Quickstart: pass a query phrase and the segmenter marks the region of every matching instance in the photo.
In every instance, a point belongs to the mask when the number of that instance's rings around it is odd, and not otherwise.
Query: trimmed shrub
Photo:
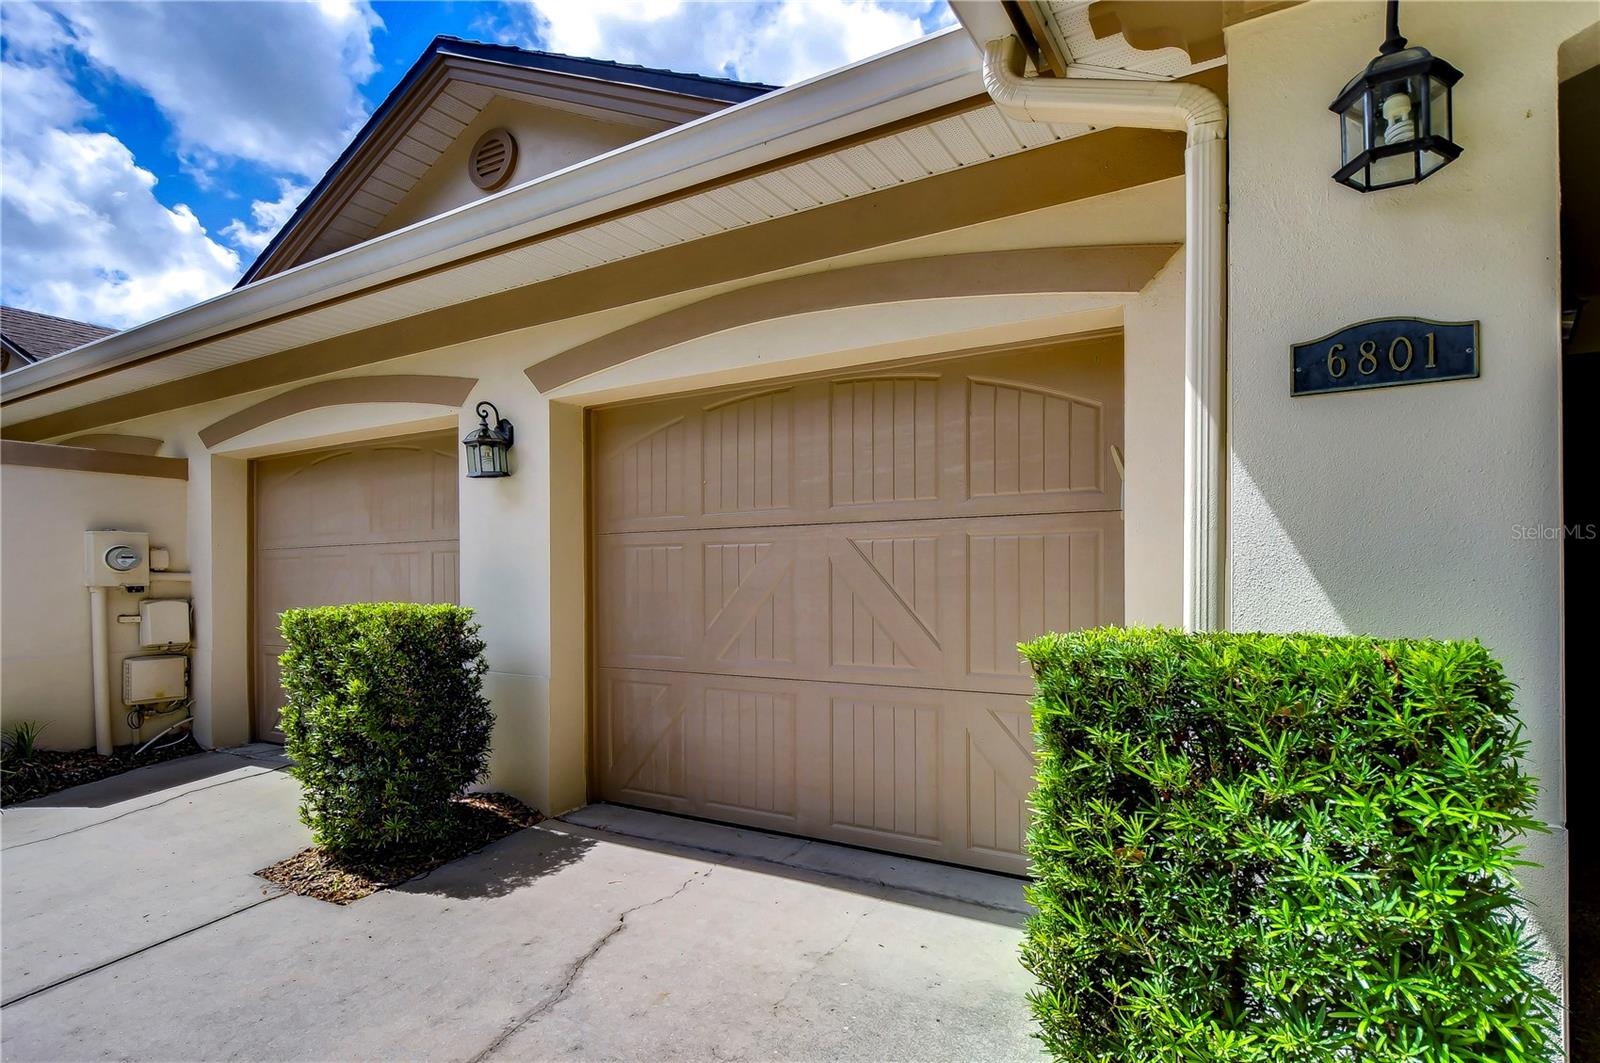
[[[1518,833],[1541,828],[1530,816],[1537,785],[1516,763],[1523,747],[1503,669],[1478,643],[1104,629],[1043,637],[1021,648],[1036,674],[1035,725],[1041,754],[1028,846],[1035,878],[1023,961],[1041,985],[1030,997],[1044,1043],[1058,1059],[1077,1061],[1524,1061],[1559,1057],[1554,999],[1531,970],[1536,959],[1511,882]]]
[[[453,821],[452,799],[486,772],[493,717],[482,690],[484,644],[470,610],[459,606],[381,603],[288,610],[280,622],[287,649],[280,659],[287,702],[281,718],[294,773],[303,786],[300,814],[320,846],[338,852],[367,855],[402,848],[421,848],[448,835]]]

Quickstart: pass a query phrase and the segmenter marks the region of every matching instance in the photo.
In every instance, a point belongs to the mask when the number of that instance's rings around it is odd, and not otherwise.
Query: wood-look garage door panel
[[[911,371],[886,371],[758,389],[732,396],[693,396],[596,412],[593,427],[596,479],[596,526],[600,533],[939,518],[1025,513],[1099,512],[1120,509],[1120,484],[1110,450],[1122,435],[1120,345],[1113,339],[934,363]]]
[[[607,669],[601,676],[598,692],[600,724],[597,735],[602,782],[607,791],[635,802],[676,811],[689,810],[688,730],[684,716],[689,704],[693,677],[681,674],[659,674]]]
[[[1032,789],[1034,768],[1031,712],[1027,698],[971,693],[952,695],[947,709],[954,740],[952,776],[962,806],[957,813],[961,832],[952,836],[950,860],[999,870],[1016,871],[1022,869],[1028,814],[1027,798]]]
[[[813,833],[825,823],[826,784],[805,776],[800,767],[823,756],[826,734],[808,722],[822,718],[822,697],[806,683],[775,684],[767,679],[605,668],[598,674],[596,749],[601,788],[614,799],[669,811],[689,812],[795,833]]]
[[[601,668],[598,679],[597,748],[601,790],[610,800],[1016,873],[1026,870],[1022,849],[1032,772],[1031,717],[1026,696],[742,677]]]
[[[1016,646],[1046,631],[1064,631],[1123,622],[1123,547],[1121,514],[1106,513],[988,519],[967,522],[960,551],[964,567],[965,672],[949,685],[963,690],[1031,693],[1033,680]]]
[[[871,687],[829,689],[827,724],[829,733],[831,789],[828,808],[827,836],[857,844],[921,852],[932,858],[946,855],[943,837],[949,816],[944,809],[944,692]]]
[[[457,470],[453,436],[449,450],[442,450],[442,440],[425,447],[413,444],[385,443],[264,460],[256,463],[256,546],[263,549],[456,539],[458,535]]]
[[[760,536],[739,529],[607,536],[598,545],[596,598],[601,604],[598,644],[600,658],[612,666],[724,672],[752,669],[763,675],[770,667],[800,666],[796,636],[802,563],[812,564],[802,528],[778,528]]]
[[[717,816],[739,815],[781,829],[796,829],[799,804],[797,781],[800,754],[798,743],[802,692],[761,683],[741,683],[731,677],[707,677],[697,681],[689,729],[696,739],[690,748],[691,789],[701,806]]]
[[[679,527],[730,527],[804,522],[819,502],[821,486],[803,462],[817,451],[816,416],[802,407],[795,388],[782,388],[727,398],[676,402],[665,408],[621,409],[600,414],[596,423],[597,522],[604,531],[658,530]]]
[[[885,372],[796,381],[733,394],[689,396],[597,412],[594,418],[597,747],[601,793],[610,799],[1012,872],[1022,872],[1027,795],[1032,786],[1031,681],[1016,644],[1043,632],[1122,622],[1123,533],[1112,447],[1121,445],[1120,348],[1112,341],[1000,353]]]
[[[276,722],[283,702],[277,658],[283,652],[278,619],[289,608],[376,601],[456,602],[459,595],[459,561],[456,444],[453,434],[437,434],[262,460],[254,463],[254,543],[255,712],[257,736],[282,741]]]
[[[1112,512],[967,519],[601,535],[597,547],[598,660],[612,667],[1024,693],[1032,687],[1015,645],[1040,632],[1121,622],[1121,517]]]

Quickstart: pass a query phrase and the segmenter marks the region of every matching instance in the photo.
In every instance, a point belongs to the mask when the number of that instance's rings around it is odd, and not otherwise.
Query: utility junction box
[[[180,654],[127,657],[123,665],[123,703],[129,706],[179,700],[188,696],[188,656]]]
[[[139,604],[139,623],[140,645],[146,647],[162,647],[187,645],[191,640],[190,617],[190,604],[188,600],[174,599],[144,599]]]

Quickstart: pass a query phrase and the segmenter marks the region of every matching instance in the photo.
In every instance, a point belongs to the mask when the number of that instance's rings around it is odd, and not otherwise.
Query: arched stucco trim
[[[189,465],[186,459],[96,450],[83,447],[4,440],[0,444],[0,464],[52,469],[188,480]]]
[[[90,433],[62,440],[62,445],[86,448],[101,451],[145,455],[157,455],[163,442],[160,438],[114,433]]]
[[[477,378],[434,375],[375,375],[347,377],[314,382],[276,395],[223,418],[198,432],[201,441],[208,449],[260,426],[304,411],[332,406],[366,403],[424,403],[447,407],[460,407],[477,382]]]
[[[527,368],[526,375],[542,393],[661,349],[756,322],[840,308],[954,297],[1051,293],[1134,293],[1140,291],[1179,249],[1177,244],[1142,244],[995,251],[902,260],[825,271],[747,287],[675,309],[576,346]]]

